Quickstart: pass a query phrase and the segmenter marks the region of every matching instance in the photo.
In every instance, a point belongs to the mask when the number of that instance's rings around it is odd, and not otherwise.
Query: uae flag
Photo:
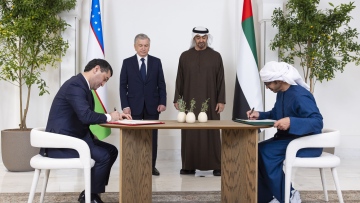
[[[247,119],[246,112],[253,108],[257,111],[263,111],[263,107],[262,98],[258,68],[256,45],[254,26],[253,19],[251,0],[244,0],[243,4],[243,8],[241,24],[240,29],[239,43],[236,79],[234,96],[233,111],[233,119],[239,118],[242,119]]]
[[[88,43],[86,61],[88,62],[96,58],[105,59],[104,50],[103,36],[102,27],[101,15],[100,0],[92,0],[91,12],[90,17],[90,25]],[[106,108],[106,86],[100,87],[96,90],[92,90],[95,103],[95,112],[102,113],[107,113]],[[105,138],[110,135],[111,131],[109,128],[105,128],[101,126],[97,125],[90,125],[90,129],[95,136],[100,140]]]

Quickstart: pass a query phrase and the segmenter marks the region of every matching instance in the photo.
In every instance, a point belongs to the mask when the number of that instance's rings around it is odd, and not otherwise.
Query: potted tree
[[[198,121],[201,122],[207,122],[208,118],[207,114],[206,113],[207,109],[208,111],[208,103],[210,98],[209,98],[205,100],[202,104],[200,112],[198,116]]]
[[[194,112],[193,112],[196,107],[196,105],[195,107],[196,102],[194,98],[192,100],[191,98],[190,105],[190,109],[189,109],[187,114],[186,115],[186,122],[189,123],[195,123],[196,119]]]
[[[280,8],[274,10],[271,21],[273,26],[278,28],[278,32],[270,44],[272,50],[278,50],[280,60],[291,64],[295,64],[295,59],[298,59],[303,70],[305,82],[309,84],[311,93],[313,93],[316,81],[322,82],[324,80],[328,81],[334,79],[336,71],[343,72],[345,67],[348,63],[353,62],[358,66],[360,62],[360,45],[355,41],[359,35],[356,29],[350,28],[349,23],[352,18],[349,14],[355,7],[353,2],[336,6],[329,2],[331,9],[321,10],[317,8],[320,0],[289,0],[285,6],[286,10],[284,13]],[[334,153],[334,148],[326,148],[325,151]]]
[[[350,28],[349,23],[352,18],[349,14],[355,7],[353,2],[346,4],[341,4],[335,7],[332,3],[328,3],[333,9],[320,10],[317,8],[320,0],[288,0],[286,7],[285,12],[279,8],[274,10],[271,21],[273,26],[278,28],[278,32],[270,44],[270,49],[279,51],[279,58],[283,61],[294,65],[294,59],[299,59],[300,66],[303,68],[305,82],[309,83],[311,92],[314,92],[315,81],[328,81],[334,79],[336,71],[344,72],[344,68],[348,63],[353,62],[358,66],[360,62],[360,45],[355,41],[359,34],[356,29]]]
[[[182,96],[179,96],[179,99],[177,100],[179,111],[177,118],[177,121],[182,123],[185,122],[186,118],[186,112],[185,114],[186,108],[186,102],[184,101]]]
[[[39,96],[48,92],[45,80],[41,77],[41,73],[45,71],[49,66],[55,67],[65,53],[68,47],[68,43],[61,36],[61,32],[65,30],[69,25],[63,20],[58,17],[59,12],[68,11],[74,8],[76,4],[76,0],[59,0],[55,1],[43,0],[11,0],[0,2],[0,45],[2,49],[0,53],[0,78],[11,83],[19,88],[19,128],[15,129],[1,130],[2,156],[4,165],[10,171],[28,171],[33,170],[30,166],[29,161],[32,156],[38,153],[38,149],[32,148],[29,139],[30,130],[26,124],[27,114],[29,109],[31,88],[35,85],[39,88]],[[22,94],[26,94],[25,98]]]

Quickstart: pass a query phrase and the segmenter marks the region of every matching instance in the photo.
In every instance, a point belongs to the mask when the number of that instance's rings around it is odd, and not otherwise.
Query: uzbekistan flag
[[[243,5],[242,19],[241,26],[239,45],[239,56],[237,64],[237,70],[235,87],[233,109],[233,119],[238,118],[243,119],[247,119],[246,111],[253,109],[257,111],[263,111],[263,106],[262,97],[258,67],[256,45],[254,26],[253,20],[251,0],[244,0]]]
[[[90,25],[88,43],[86,60],[88,62],[95,58],[104,59],[104,48],[102,28],[101,13],[100,4],[99,0],[92,0],[91,12],[90,19]],[[105,105],[106,105],[106,86],[100,87],[96,90],[92,90],[95,103],[95,112],[102,113],[107,113]],[[90,129],[95,136],[100,140],[105,138],[110,135],[111,131],[110,128],[105,128],[98,125],[90,125]]]

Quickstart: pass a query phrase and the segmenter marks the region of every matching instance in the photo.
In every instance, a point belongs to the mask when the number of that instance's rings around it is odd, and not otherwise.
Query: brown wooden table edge
[[[164,124],[141,125],[126,125],[114,124],[104,123],[99,125],[105,127],[109,128],[128,129],[199,129],[203,128],[210,129],[251,129],[268,128],[273,126],[259,126],[251,125],[235,122],[231,120],[209,120],[205,123],[201,123],[197,121],[194,123],[180,123],[175,120],[159,120],[160,122],[164,122]]]

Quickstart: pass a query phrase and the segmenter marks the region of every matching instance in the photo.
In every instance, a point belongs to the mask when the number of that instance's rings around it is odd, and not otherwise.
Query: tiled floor
[[[153,191],[219,191],[221,188],[221,178],[212,176],[212,171],[197,171],[196,176],[180,175],[179,171],[181,167],[181,159],[160,159],[157,163],[157,167],[162,175],[153,177]],[[56,170],[51,172],[47,190],[49,192],[79,192],[83,190],[83,184],[82,171],[78,170]],[[29,192],[33,175],[33,172],[7,172],[3,165],[0,163],[0,193],[12,193]],[[360,160],[342,159],[341,166],[337,169],[342,190],[360,190]],[[296,169],[293,183],[295,188],[299,190],[322,190],[321,180],[317,169]],[[119,188],[119,168],[116,162],[111,173],[111,180],[106,190],[109,192],[116,192]],[[327,169],[326,173],[328,189],[333,190],[335,189],[330,171]],[[40,190],[42,178],[41,178],[37,189]]]

